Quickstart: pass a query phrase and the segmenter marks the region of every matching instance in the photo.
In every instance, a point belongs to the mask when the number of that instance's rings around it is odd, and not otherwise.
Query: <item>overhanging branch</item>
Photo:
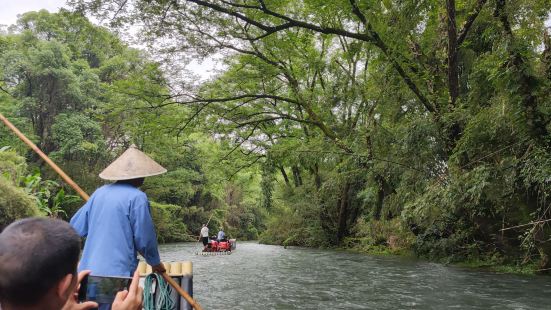
[[[477,0],[477,1],[476,5],[474,9],[468,16],[462,29],[459,33],[457,40],[457,46],[461,45],[465,39],[472,25],[481,11],[487,0]]]

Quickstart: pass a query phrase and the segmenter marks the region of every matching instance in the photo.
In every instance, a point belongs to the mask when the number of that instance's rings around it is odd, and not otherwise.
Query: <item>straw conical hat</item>
[[[112,163],[99,174],[99,177],[106,180],[111,180],[115,181],[120,180],[126,180],[147,177],[165,173],[168,171],[144,153],[137,149],[136,145],[132,145],[127,150]]]

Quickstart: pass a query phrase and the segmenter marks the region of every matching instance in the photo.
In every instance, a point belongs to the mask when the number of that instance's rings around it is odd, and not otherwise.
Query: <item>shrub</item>
[[[26,171],[27,166],[23,157],[18,155],[14,152],[10,151],[4,151],[0,150],[0,176],[3,176],[10,181],[13,185],[17,185],[20,179]]]
[[[169,242],[192,241],[195,239],[188,235],[186,225],[182,222],[182,218],[180,213],[181,207],[174,205],[151,202],[151,211],[159,242],[164,243]]]
[[[6,226],[17,219],[40,215],[36,205],[35,200],[22,189],[15,186],[10,182],[4,178],[0,176],[0,232]]]
[[[352,248],[363,252],[376,253],[391,253],[396,254],[408,252],[415,240],[415,236],[407,229],[399,218],[395,218],[390,220],[372,220],[368,221],[360,217],[353,230],[353,236],[345,239],[344,244],[344,248]]]

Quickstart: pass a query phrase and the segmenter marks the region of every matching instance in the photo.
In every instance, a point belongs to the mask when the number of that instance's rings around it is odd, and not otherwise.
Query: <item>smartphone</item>
[[[115,297],[118,292],[129,288],[132,277],[120,277],[98,276],[87,275],[81,282],[78,294],[78,298],[79,302],[90,301],[94,301],[98,303],[105,303],[109,304],[113,303]]]

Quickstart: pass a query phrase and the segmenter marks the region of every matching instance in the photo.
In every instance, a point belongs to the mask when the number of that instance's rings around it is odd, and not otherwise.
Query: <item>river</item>
[[[195,255],[196,248],[194,243],[165,244],[160,247],[162,261],[178,261],[191,260],[194,265],[194,296],[205,310],[224,309],[434,309],[551,309],[551,277],[537,276],[522,276],[487,272],[395,257],[377,257],[340,251],[299,248],[286,248],[259,244],[252,242],[238,242],[236,251],[229,255],[205,256]]]

